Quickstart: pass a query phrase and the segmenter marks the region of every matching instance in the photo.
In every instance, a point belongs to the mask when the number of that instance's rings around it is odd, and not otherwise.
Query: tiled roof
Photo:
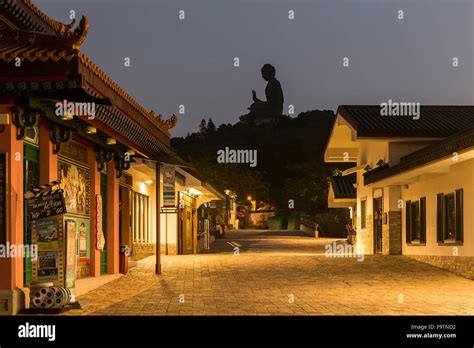
[[[35,33],[26,31],[0,30],[0,59],[8,63],[12,62],[16,58],[25,59],[31,62],[38,60],[45,62],[49,60],[56,62],[62,59],[68,61],[77,56],[81,63],[90,70],[112,90],[122,98],[136,110],[158,127],[169,138],[169,129],[173,128],[177,122],[177,118],[174,114],[169,120],[164,120],[161,115],[157,115],[152,111],[148,111],[132,97],[127,93],[111,78],[83,53],[74,47],[70,39],[52,36],[47,34]]]
[[[58,61],[62,59],[69,61],[78,53],[73,49],[62,48],[58,47],[36,46],[24,42],[3,40],[2,34],[0,32],[0,59],[8,63],[12,62],[16,58],[25,59],[31,62],[38,60],[44,62],[49,60]]]
[[[443,158],[452,157],[454,152],[460,152],[468,148],[474,147],[474,127],[457,133],[448,138],[409,154],[400,159],[400,163],[391,167],[388,166],[380,170],[374,170],[364,173],[364,184],[367,185],[381,180],[422,166],[432,162]]]
[[[356,173],[345,176],[334,176],[330,177],[331,185],[333,189],[334,193],[334,198],[341,199],[356,198],[356,190],[354,186],[356,182]]]
[[[381,116],[380,109],[380,105],[340,105],[337,112],[357,131],[357,137],[418,137],[441,138],[448,137],[464,129],[474,127],[474,106],[470,105],[420,105],[420,118],[416,120],[408,116]]]

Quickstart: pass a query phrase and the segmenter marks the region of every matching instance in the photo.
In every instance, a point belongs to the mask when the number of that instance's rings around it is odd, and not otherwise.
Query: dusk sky
[[[255,89],[259,98],[264,99],[265,82],[260,76],[260,67],[265,63],[274,64],[285,95],[284,115],[288,113],[288,104],[294,105],[295,114],[312,109],[335,109],[342,104],[379,104],[387,100],[419,102],[423,104],[474,104],[474,1],[444,0],[379,1],[354,0],[300,1],[226,0],[162,1],[48,0],[34,2],[48,15],[69,24],[69,10],[75,10],[78,17],[85,14],[90,22],[89,34],[81,49],[126,91],[146,108],[169,117],[174,113],[179,117],[178,125],[172,130],[172,136],[182,136],[197,130],[200,119],[212,117],[216,125],[237,122],[240,115],[246,114],[251,103],[251,90]],[[131,57],[131,67],[124,67],[124,57]],[[452,67],[452,57],[459,58],[459,67]],[[398,10],[404,10],[404,20],[397,20]],[[185,10],[185,20],[178,19],[179,10]],[[295,20],[288,19],[288,10],[294,10]],[[343,57],[349,57],[349,67],[343,67]],[[180,116],[178,106],[185,105],[185,114]],[[240,59],[240,67],[233,67],[235,57]]]

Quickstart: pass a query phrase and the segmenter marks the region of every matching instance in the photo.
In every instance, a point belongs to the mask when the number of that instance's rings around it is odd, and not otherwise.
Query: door
[[[25,142],[24,149],[24,188],[25,192],[29,191],[40,185],[39,178],[39,151],[37,147],[29,144]],[[31,244],[31,219],[27,209],[26,201],[24,199],[24,244],[27,245]],[[24,264],[24,283],[27,284],[31,283],[32,279],[32,269],[31,256],[26,256]]]
[[[382,253],[382,244],[383,246],[382,239],[382,216],[383,212],[382,201],[382,197],[373,200],[373,220],[374,242],[374,253]]]
[[[101,172],[101,193],[103,205],[103,209],[102,213],[103,221],[102,220],[103,228],[103,232],[105,241],[104,250],[101,252],[100,263],[101,274],[107,274],[107,174]]]
[[[194,253],[193,252],[193,231],[192,226],[193,228],[191,210],[187,208],[186,211],[185,233],[185,238],[186,254]]]

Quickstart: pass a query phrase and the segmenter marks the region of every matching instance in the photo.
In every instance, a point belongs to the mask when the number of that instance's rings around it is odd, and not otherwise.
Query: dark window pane
[[[455,210],[454,195],[444,196],[444,205],[445,223],[444,238],[447,240],[451,239],[455,239]]]
[[[412,202],[411,205],[411,209],[412,229],[412,235],[413,240],[420,240],[421,235],[420,230],[421,232],[420,225],[419,202]]]

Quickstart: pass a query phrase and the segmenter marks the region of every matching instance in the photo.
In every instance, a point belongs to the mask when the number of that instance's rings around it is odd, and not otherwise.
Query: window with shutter
[[[444,232],[443,223],[443,194],[441,194],[443,193],[437,194],[437,241],[439,242],[443,242],[443,236]]]
[[[437,241],[441,244],[451,245],[454,243],[463,243],[463,189],[458,189],[453,193],[443,194],[441,193],[437,195]]]
[[[426,243],[426,197],[422,197],[421,199],[420,197],[420,243]]]
[[[455,193],[455,218],[456,222],[455,235],[455,240],[458,242],[463,242],[463,189],[458,189]]]
[[[406,209],[406,225],[405,223],[406,231],[406,243],[411,243],[411,225],[412,227],[411,220],[411,201],[406,201],[405,205]]]

